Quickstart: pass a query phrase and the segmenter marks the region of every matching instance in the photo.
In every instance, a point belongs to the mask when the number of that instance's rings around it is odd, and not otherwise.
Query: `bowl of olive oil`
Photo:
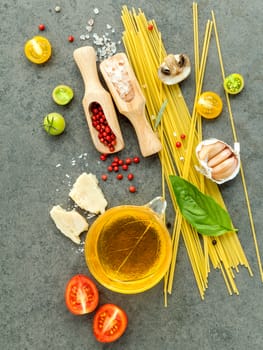
[[[85,257],[88,268],[95,279],[105,287],[113,291],[121,293],[130,294],[140,293],[149,289],[156,285],[163,278],[169,267],[172,253],[171,240],[170,235],[164,223],[163,216],[166,206],[166,201],[161,197],[157,197],[144,206],[126,205],[119,206],[108,209],[105,213],[98,217],[91,226],[87,234],[85,244]]]

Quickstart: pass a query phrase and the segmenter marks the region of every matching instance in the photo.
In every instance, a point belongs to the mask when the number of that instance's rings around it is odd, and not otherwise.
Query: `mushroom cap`
[[[182,81],[187,78],[190,74],[191,73],[191,69],[190,60],[188,56],[184,54],[178,54],[174,55],[172,54],[168,54],[170,55],[166,56],[162,64],[159,66],[158,71],[158,75],[160,79],[164,84],[169,85],[173,85],[178,83]]]

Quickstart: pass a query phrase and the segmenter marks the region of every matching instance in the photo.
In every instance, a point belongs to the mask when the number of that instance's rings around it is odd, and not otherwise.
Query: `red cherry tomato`
[[[93,331],[95,336],[98,341],[103,343],[107,343],[115,341],[122,336],[125,331],[127,327],[128,321],[127,315],[126,315],[125,311],[116,305],[112,304],[103,304],[97,311],[94,318],[93,323]]]
[[[98,290],[96,286],[92,280],[86,276],[81,274],[79,274],[72,277],[67,284],[65,294],[65,300],[67,307],[71,313],[77,315],[81,315],[89,313],[95,310],[97,306],[99,301],[99,297]]]

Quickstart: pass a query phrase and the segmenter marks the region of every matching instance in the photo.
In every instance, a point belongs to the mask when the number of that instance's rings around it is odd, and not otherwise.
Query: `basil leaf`
[[[230,231],[238,231],[232,227],[231,219],[227,211],[223,208],[210,196],[204,194],[195,186],[181,177],[170,175],[170,179],[174,193],[176,197],[177,203],[184,218],[201,234],[211,236],[218,236]]]

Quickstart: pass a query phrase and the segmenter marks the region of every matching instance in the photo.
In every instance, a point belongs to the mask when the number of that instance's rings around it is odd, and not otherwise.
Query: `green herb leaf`
[[[160,122],[163,115],[165,109],[168,102],[168,100],[165,100],[162,105],[160,109],[156,118],[155,125],[154,124],[154,129],[158,129],[157,128]]]
[[[177,202],[181,212],[185,219],[201,234],[211,236],[218,236],[230,231],[238,231],[232,227],[231,219],[227,211],[223,208],[210,196],[208,196],[200,192],[198,188],[189,182],[178,176],[170,175],[170,179]]]

